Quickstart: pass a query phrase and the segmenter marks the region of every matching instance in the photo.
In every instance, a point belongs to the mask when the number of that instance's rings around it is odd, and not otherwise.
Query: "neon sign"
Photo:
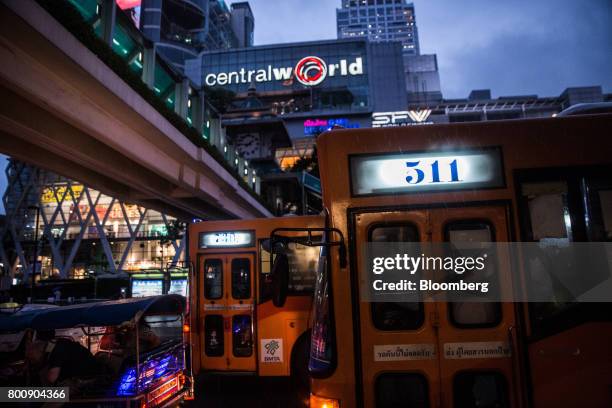
[[[413,125],[432,124],[433,122],[427,120],[430,116],[432,112],[431,108],[421,110],[400,111],[392,112],[376,112],[372,114],[372,127],[385,127],[402,126]]]
[[[141,0],[117,0],[116,2],[120,9],[124,10],[132,8],[139,7],[141,4]]]
[[[358,123],[350,122],[348,118],[334,118],[330,119],[309,119],[304,122],[304,134],[308,136],[315,136],[326,131],[331,130],[335,126],[339,126],[343,128],[359,128],[360,126]]]
[[[496,148],[473,151],[457,151],[426,153],[359,155],[350,157],[350,165],[352,177],[351,183],[352,195],[357,196],[433,191],[504,187],[504,181],[500,150]]]
[[[271,64],[264,68],[248,70],[244,67],[237,71],[214,73],[207,74],[205,78],[205,84],[209,86],[239,84],[248,84],[253,81],[257,82],[290,81],[294,75],[298,82],[306,86],[314,86],[323,82],[327,77],[344,76],[352,76],[363,75],[364,71],[362,57],[357,57],[354,61],[349,63],[348,59],[343,59],[336,63],[328,64],[321,58],[314,56],[307,56],[298,61],[295,67],[273,67]]]

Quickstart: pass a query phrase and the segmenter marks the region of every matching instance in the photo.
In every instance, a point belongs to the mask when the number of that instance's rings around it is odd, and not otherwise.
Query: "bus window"
[[[454,406],[465,408],[506,408],[510,406],[509,402],[506,382],[502,374],[489,372],[463,372],[456,375],[454,382]]]
[[[568,189],[566,182],[555,181],[551,182],[524,183],[522,186],[522,195],[526,199],[529,212],[531,241],[544,241],[557,240],[565,241],[572,240],[571,231],[571,219],[568,205],[567,194]]]
[[[205,334],[205,352],[207,356],[214,357],[224,356],[224,341],[223,318],[221,315],[207,315],[204,320]]]
[[[376,380],[375,390],[376,396],[376,408],[383,408],[408,407],[421,408],[429,407],[428,391],[427,382],[423,375],[411,373],[387,373],[379,376]]]
[[[251,321],[251,317],[248,315],[236,315],[232,317],[232,341],[233,355],[237,357],[251,357],[253,349]]]
[[[246,258],[238,258],[231,261],[231,273],[232,295],[233,299],[248,299],[251,295],[251,279],[250,260]]]
[[[453,246],[453,251],[459,252],[453,256],[472,257],[480,257],[487,249],[479,247],[471,247],[469,243],[490,243],[495,240],[492,226],[487,222],[475,220],[462,220],[448,223],[445,228],[446,241],[452,244],[462,244],[460,249]],[[502,316],[500,302],[480,302],[472,300],[468,302],[451,302],[449,306],[450,320],[455,326],[467,328],[471,327],[496,326],[501,320]],[[497,279],[497,273],[494,262],[487,262],[486,268],[481,271],[474,270],[461,275],[462,280],[479,282]]]
[[[318,265],[319,254],[320,248],[316,247],[310,247],[296,243],[290,243],[289,246],[291,253],[290,262],[289,287],[288,289],[290,294],[306,294],[310,295],[313,293]],[[314,239],[320,239],[315,237]]]
[[[423,324],[424,318],[424,311],[422,303],[416,302],[375,302],[371,304],[373,324],[379,330],[391,331],[402,330],[413,330],[418,328]],[[371,228],[369,232],[369,242],[420,242],[418,229],[415,225],[406,223],[406,224],[389,225],[387,224]]]
[[[603,230],[604,240],[608,241],[612,241],[612,189],[608,190],[600,190],[598,196],[599,194],[599,204],[601,209],[602,217]]]
[[[318,268],[319,256],[319,248],[306,246],[299,243],[292,242],[287,245],[286,250],[290,267],[289,272],[288,295],[292,296],[301,295],[312,295],[314,291],[316,276],[316,272]],[[272,294],[271,281],[269,277],[270,269],[270,253],[264,249],[263,242],[260,245],[260,269],[261,273],[260,286],[260,303],[271,299]],[[321,237],[313,236],[314,241],[319,241]]]
[[[581,189],[587,209],[587,215],[585,218],[588,240],[596,242],[608,242],[612,241],[612,178],[592,177],[581,178]]]
[[[568,185],[567,181],[553,181],[525,182],[521,184],[523,207],[527,210],[526,227],[527,240],[546,243],[553,245],[561,245],[574,240],[572,232],[572,219],[569,204]],[[546,258],[534,258],[526,261],[529,296],[533,298],[547,298],[555,301],[529,304],[529,311],[534,329],[550,324],[554,325],[553,321],[562,313],[567,311],[576,305],[571,303],[571,296],[563,286],[555,283],[548,272],[548,263]]]
[[[207,299],[221,299],[223,295],[223,273],[222,260],[218,259],[206,259],[204,267],[205,274],[204,279],[204,294]]]

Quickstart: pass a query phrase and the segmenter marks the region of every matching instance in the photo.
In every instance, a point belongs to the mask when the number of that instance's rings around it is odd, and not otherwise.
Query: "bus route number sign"
[[[223,231],[221,232],[206,232],[200,234],[199,247],[202,248],[220,248],[243,247],[253,246],[254,240],[254,235],[253,231]]]
[[[439,191],[505,187],[500,148],[485,148],[487,149],[440,152],[358,155],[350,157],[351,190],[353,196],[362,196],[431,191]]]

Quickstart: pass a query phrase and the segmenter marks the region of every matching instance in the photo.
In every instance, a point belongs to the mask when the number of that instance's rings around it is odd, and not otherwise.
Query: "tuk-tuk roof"
[[[186,299],[179,295],[162,295],[152,297],[134,298],[66,306],[32,311],[10,316],[0,316],[0,332],[13,332],[28,329],[42,330],[61,329],[73,327],[102,326],[115,326],[145,314],[181,314],[185,309]]]

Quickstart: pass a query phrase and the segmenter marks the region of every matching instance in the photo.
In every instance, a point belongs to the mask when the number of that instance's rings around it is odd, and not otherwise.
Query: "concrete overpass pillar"
[[[259,176],[255,176],[255,182],[253,187],[255,192],[259,195],[261,194],[261,180]]]
[[[150,46],[145,45],[143,52],[142,65],[143,63],[142,80],[149,88],[153,89],[154,85],[155,77],[155,71],[156,53],[155,44],[151,42]]]
[[[226,156],[227,160],[232,168],[236,168],[237,166],[237,161],[238,157],[237,157],[235,149],[230,145],[226,145],[227,149]]]
[[[195,92],[191,95],[192,107],[192,115],[193,125],[198,131],[202,136],[205,123],[205,111],[206,107],[205,102],[205,96],[203,91],[198,92],[194,91]]]
[[[186,120],[188,116],[188,112],[189,94],[190,84],[188,79],[184,78],[181,82],[177,82],[175,85],[175,112],[184,119]]]
[[[239,156],[238,157],[238,163],[237,165],[238,173],[243,180],[245,179],[245,170],[246,166],[245,162],[246,162],[244,158]]]
[[[101,15],[102,33],[102,38],[105,43],[111,47],[112,47],[113,43],[113,39],[116,17],[116,0],[103,0],[101,5],[101,9],[100,11]]]

